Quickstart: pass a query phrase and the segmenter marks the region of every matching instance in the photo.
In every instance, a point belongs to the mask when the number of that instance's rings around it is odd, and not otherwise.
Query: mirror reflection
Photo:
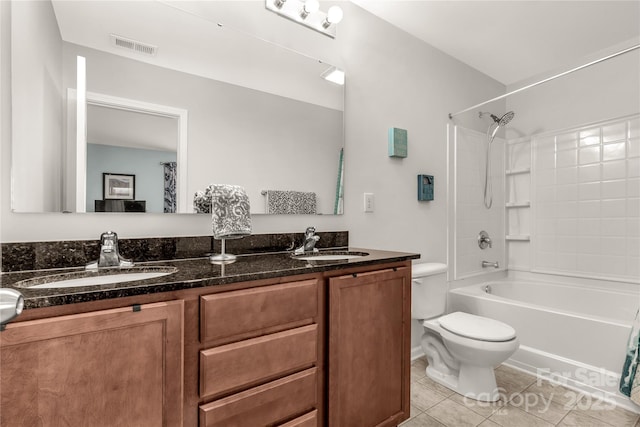
[[[175,117],[166,117],[119,109],[99,105],[87,104],[87,164],[86,187],[86,212],[106,212],[111,211],[130,212],[154,212],[175,213],[177,208],[176,199],[175,174],[177,163],[177,144],[179,124]],[[109,194],[109,177],[112,171],[125,170],[135,178],[135,194]],[[164,192],[158,191],[159,183],[162,183]]]
[[[12,147],[13,210],[17,212],[197,212],[193,197],[215,182],[244,186],[250,198],[252,213],[291,213],[324,214],[342,213],[343,86],[322,79],[330,65],[158,2],[56,1],[16,2],[11,3],[13,140]],[[180,28],[167,33],[166,28]]]

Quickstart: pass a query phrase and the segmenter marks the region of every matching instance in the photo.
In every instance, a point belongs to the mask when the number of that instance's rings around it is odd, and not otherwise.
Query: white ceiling
[[[477,0],[473,1],[379,0],[351,0],[356,4],[394,25],[486,74],[505,85],[510,85],[582,59],[595,53],[640,42],[640,0],[614,1],[521,1],[517,0],[491,1]]]
[[[594,53],[640,43],[640,0],[577,0],[531,1],[509,0],[496,1],[480,0],[350,0],[355,4],[506,85],[510,85],[541,74],[579,63]],[[290,88],[292,79],[282,68],[264,64],[288,64],[290,59],[281,57],[273,46],[259,41],[257,47],[251,45],[258,40],[239,33],[221,31],[214,23],[216,17],[232,22],[239,16],[245,16],[250,23],[264,17],[264,1],[190,1],[162,2],[65,1],[53,0],[63,40],[114,53],[129,56],[108,45],[105,34],[114,33],[160,46],[159,53],[155,58],[143,61],[262,90],[277,93],[284,87]],[[300,58],[285,70],[323,67],[313,60],[302,63]],[[219,60],[222,56],[236,62],[231,73],[227,64],[221,69]],[[320,83],[317,78],[295,87],[314,87]],[[282,95],[306,100],[298,90]],[[313,100],[333,108],[342,108],[331,101]],[[275,25],[283,25],[279,17],[267,15]],[[327,93],[327,86],[323,85],[312,94]],[[191,13],[181,13],[169,6],[173,4]],[[315,69],[307,74],[314,77],[322,72]],[[276,77],[282,77],[288,84],[279,84]],[[166,31],[166,28],[180,28],[180,31]],[[255,73],[259,61],[262,73]],[[203,44],[202,39],[217,42]],[[184,49],[191,45],[196,49]]]
[[[88,104],[87,111],[87,143],[134,148],[148,150],[155,150],[173,152],[177,152],[178,132],[178,123],[176,118],[165,117],[125,110]]]
[[[330,65],[270,43],[227,25],[226,19],[237,15],[251,17],[264,12],[264,3],[256,1],[243,2],[219,1],[121,1],[51,0],[61,36],[64,41],[167,68],[336,109],[343,109],[343,88],[322,79],[321,75]],[[145,44],[158,46],[156,55],[152,57],[138,54],[112,45],[109,37],[110,33]],[[273,13],[273,19],[281,25],[282,19]],[[220,21],[225,22],[224,26],[215,25]]]

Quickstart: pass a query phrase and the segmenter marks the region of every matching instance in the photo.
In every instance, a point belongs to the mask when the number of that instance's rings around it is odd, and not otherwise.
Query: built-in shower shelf
[[[506,240],[509,241],[530,241],[530,236],[528,235],[506,235]]]
[[[506,170],[505,173],[508,177],[510,175],[514,175],[530,173],[531,169],[530,167],[525,167],[527,168],[522,168],[512,169]]]
[[[530,201],[524,201],[522,202],[509,202],[505,204],[505,207],[508,208],[527,208],[531,206],[531,205]]]

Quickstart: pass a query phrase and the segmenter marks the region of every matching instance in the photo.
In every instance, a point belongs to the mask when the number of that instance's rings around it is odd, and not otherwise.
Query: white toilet
[[[412,271],[412,317],[419,320],[424,328],[421,344],[428,360],[427,375],[435,381],[467,397],[482,401],[492,402],[500,399],[493,369],[512,355],[520,347],[514,328],[496,320],[461,312],[457,312],[445,315],[447,288],[446,275],[447,265],[438,263],[413,264]]]

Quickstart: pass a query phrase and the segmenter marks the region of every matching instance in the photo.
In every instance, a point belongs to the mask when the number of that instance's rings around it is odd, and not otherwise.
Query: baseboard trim
[[[425,355],[423,350],[421,346],[416,346],[418,347],[413,347],[411,350],[411,361],[413,361]]]

